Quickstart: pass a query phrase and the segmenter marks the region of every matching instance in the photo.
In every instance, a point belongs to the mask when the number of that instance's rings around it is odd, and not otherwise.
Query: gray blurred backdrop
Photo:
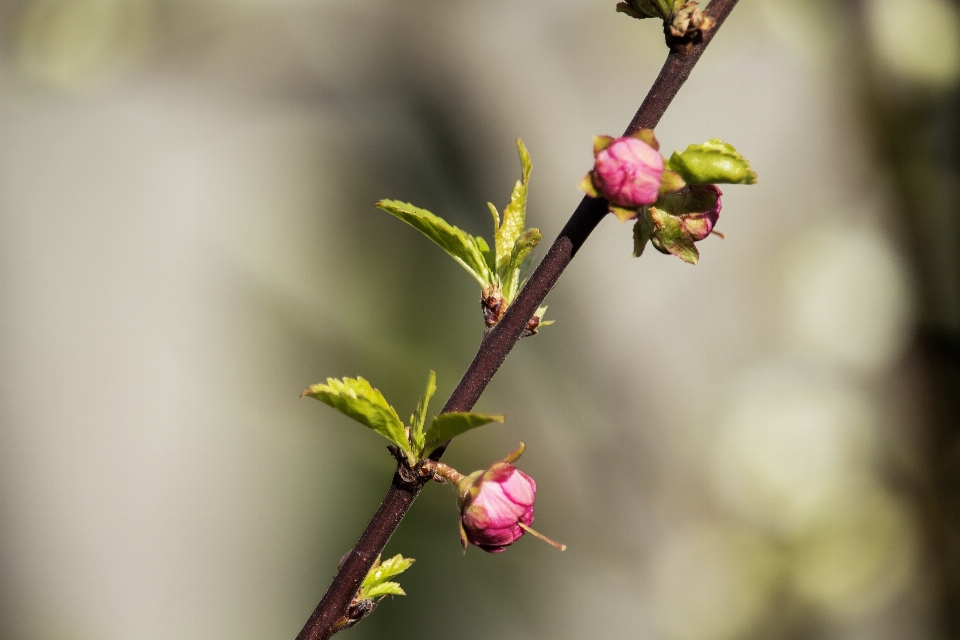
[[[486,200],[502,208],[520,171],[513,139],[523,137],[534,161],[528,221],[551,242],[582,196],[575,186],[592,164],[591,135],[621,133],[659,70],[665,51],[659,26],[614,13],[614,0],[268,1],[27,0],[0,3],[0,638],[29,640],[279,639],[295,637],[388,487],[394,464],[378,437],[298,392],[328,376],[363,375],[405,415],[413,409],[429,369],[439,373],[438,407],[465,370],[483,333],[477,285],[437,247],[372,204],[385,197],[412,201],[476,234],[491,235]],[[705,240],[697,268],[652,251],[633,260],[630,225],[603,221],[548,299],[553,326],[518,346],[477,407],[508,420],[457,440],[446,460],[466,473],[527,442],[522,467],[538,480],[537,528],[570,545],[563,555],[527,536],[500,557],[459,548],[453,492],[430,485],[386,549],[418,559],[401,581],[409,595],[390,601],[348,634],[351,638],[910,639],[960,637],[960,226],[959,221],[960,7],[952,0],[743,0],[657,129],[665,152],[718,136],[752,160],[760,185],[725,188],[719,238]]]

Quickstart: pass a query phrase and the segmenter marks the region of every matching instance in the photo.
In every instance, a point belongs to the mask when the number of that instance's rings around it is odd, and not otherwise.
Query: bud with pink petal
[[[674,152],[666,162],[659,152],[659,144],[652,129],[641,129],[629,136],[615,139],[608,136],[595,136],[594,141],[595,165],[579,185],[590,197],[606,199],[609,211],[622,221],[634,220],[634,255],[639,257],[649,242],[660,252],[674,255],[691,264],[697,264],[700,252],[694,244],[712,235],[724,236],[713,229],[718,221],[722,206],[718,183],[755,184],[758,176],[748,162],[733,146],[718,139],[712,139],[702,144],[689,146],[682,152]],[[651,8],[650,0],[638,0],[638,6]],[[696,3],[686,3],[687,10]]]
[[[651,130],[642,130],[634,135],[614,139],[608,136],[597,136],[594,140],[595,166],[580,185],[590,196],[607,198],[611,210],[622,221],[635,218],[639,209],[655,202],[660,194],[664,172],[664,160],[658,151],[659,145]]]
[[[500,553],[526,533],[522,525],[529,527],[533,523],[536,483],[532,478],[512,465],[499,461],[467,484],[460,496],[462,536],[469,542],[490,553]]]
[[[466,552],[468,542],[490,553],[501,553],[526,533],[530,533],[561,550],[566,546],[553,541],[532,529],[536,491],[536,481],[512,465],[522,454],[525,446],[521,443],[520,448],[489,468],[465,476],[443,463],[433,463],[431,466],[436,475],[445,481],[456,485],[458,490],[458,505],[460,509],[460,534],[462,546]]]
[[[646,142],[635,137],[624,137],[612,141],[610,145],[596,153],[594,169],[592,173],[593,181],[600,194],[612,203],[629,209],[651,204],[657,199],[665,162],[659,152]]]

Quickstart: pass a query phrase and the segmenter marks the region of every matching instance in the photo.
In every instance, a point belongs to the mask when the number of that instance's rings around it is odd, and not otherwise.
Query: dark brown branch
[[[586,239],[607,213],[607,202],[585,196],[574,213],[503,318],[484,338],[473,361],[443,408],[443,412],[471,410],[488,384],[520,337],[528,322]],[[325,640],[333,634],[336,623],[341,619],[367,573],[428,479],[405,480],[397,473],[383,501],[354,548],[347,557],[326,593],[298,636],[296,640]],[[674,51],[669,54],[657,78],[624,134],[644,128],[655,128],[708,45],[738,0],[713,0],[705,12],[715,20],[714,27],[686,54]],[[446,447],[441,447],[431,455],[438,460]]]

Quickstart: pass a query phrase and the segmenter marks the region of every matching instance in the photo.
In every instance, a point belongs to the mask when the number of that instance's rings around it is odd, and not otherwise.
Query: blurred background
[[[502,208],[520,171],[513,139],[524,138],[534,162],[528,222],[552,241],[582,196],[575,186],[592,164],[591,135],[621,133],[658,72],[666,52],[658,24],[614,13],[615,0],[515,1],[22,0],[0,3],[0,637],[23,640],[294,638],[389,486],[394,464],[378,437],[298,392],[328,376],[365,376],[408,416],[432,367],[439,375],[438,409],[468,365],[483,333],[478,288],[465,272],[419,234],[371,205],[382,197],[408,200],[489,239],[488,199]],[[666,153],[717,136],[737,146],[761,176],[759,186],[725,188],[720,238],[704,240],[697,268],[652,251],[634,260],[630,226],[604,220],[548,299],[553,326],[519,344],[476,408],[507,415],[507,422],[457,439],[445,459],[466,473],[527,443],[522,467],[538,481],[537,528],[570,546],[563,555],[527,536],[500,557],[459,548],[453,491],[428,486],[386,549],[418,559],[401,581],[409,596],[388,601],[347,635],[356,638],[639,638],[659,640],[960,638],[960,4],[952,0],[744,0],[733,13],[656,131]]]

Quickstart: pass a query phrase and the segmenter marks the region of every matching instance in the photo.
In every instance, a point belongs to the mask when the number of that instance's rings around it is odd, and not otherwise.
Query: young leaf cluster
[[[417,229],[447,253],[480,284],[485,299],[489,297],[502,304],[496,319],[516,297],[523,283],[521,278],[529,254],[542,238],[538,229],[525,227],[528,186],[532,165],[529,154],[521,139],[517,143],[523,175],[514,186],[509,203],[501,215],[492,203],[487,203],[493,218],[494,228],[492,248],[483,237],[471,235],[431,212],[408,203],[394,200],[380,200],[376,206]],[[549,323],[540,322],[545,308],[537,311],[538,325],[543,326]]]
[[[389,580],[405,571],[415,562],[413,558],[404,558],[400,553],[395,556],[382,562],[378,558],[364,579],[357,597],[358,600],[364,600],[373,599],[390,595],[406,595],[405,591],[400,587],[399,583]]]
[[[347,608],[346,612],[336,623],[333,628],[333,634],[351,628],[373,612],[383,598],[389,595],[407,595],[398,583],[389,579],[403,572],[413,564],[414,560],[399,554],[381,563],[379,555],[362,582],[359,590]]]
[[[405,426],[392,406],[387,403],[382,394],[363,378],[328,378],[325,383],[315,384],[304,390],[301,395],[313,397],[334,408],[387,439],[402,452],[411,468],[427,457],[438,447],[455,437],[473,429],[494,422],[503,422],[503,415],[487,415],[469,412],[454,412],[437,415],[426,426],[426,419],[429,403],[436,390],[436,374],[431,370],[424,393],[411,417],[409,426]]]

